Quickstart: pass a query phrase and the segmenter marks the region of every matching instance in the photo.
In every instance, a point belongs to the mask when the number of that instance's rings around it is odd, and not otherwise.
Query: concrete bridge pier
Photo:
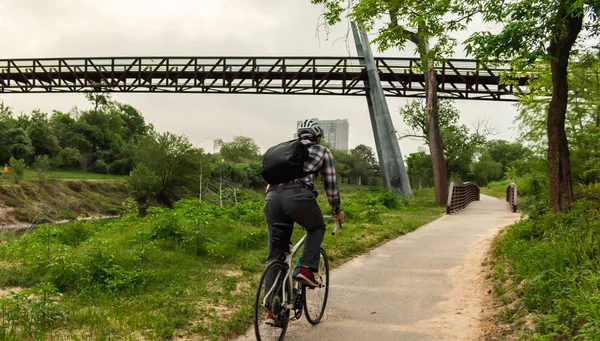
[[[396,194],[408,196],[412,195],[412,190],[405,167],[402,155],[391,118],[379,76],[377,67],[371,50],[366,32],[362,29],[358,32],[356,25],[353,21],[351,24],[358,55],[362,65],[366,67],[368,78],[365,82],[367,101],[380,167],[382,174],[384,186],[394,191]]]

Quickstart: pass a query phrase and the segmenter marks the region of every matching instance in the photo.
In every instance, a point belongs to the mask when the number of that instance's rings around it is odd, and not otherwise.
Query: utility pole
[[[407,196],[412,195],[412,190],[405,167],[402,155],[391,118],[379,76],[378,71],[370,46],[366,31],[362,28],[358,31],[355,23],[351,22],[352,28],[358,55],[365,62],[360,63],[366,67],[368,79],[365,83],[367,97],[367,101],[382,175],[385,188],[391,188],[395,193]]]
[[[220,167],[219,172],[219,205],[221,208],[223,204],[222,201],[222,167]],[[223,161],[225,160],[221,159],[221,163],[223,163]]]
[[[203,162],[202,157],[203,159],[203,153],[199,151],[198,144],[200,142],[204,142],[204,140],[202,141],[196,141],[195,143],[196,149],[199,154],[200,167],[200,171],[199,190],[199,201],[202,201],[202,189],[203,171]]]
[[[199,201],[202,201],[202,189],[203,171],[203,163],[201,158],[200,163],[200,176],[199,193]]]
[[[220,169],[219,184],[219,206],[222,207],[222,173]]]

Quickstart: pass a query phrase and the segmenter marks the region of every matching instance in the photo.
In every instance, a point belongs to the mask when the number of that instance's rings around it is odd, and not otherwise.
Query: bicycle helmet
[[[323,135],[323,131],[322,129],[316,121],[309,119],[305,119],[307,120],[302,121],[300,125],[298,127],[298,136],[301,137],[310,137],[317,138]]]

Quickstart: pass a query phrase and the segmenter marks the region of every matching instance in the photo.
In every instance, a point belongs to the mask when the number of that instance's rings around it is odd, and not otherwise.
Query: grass
[[[111,181],[96,181],[92,182],[76,180],[49,180],[44,183],[36,181],[22,181],[18,184],[3,179],[0,183],[0,207],[6,208],[0,211],[0,220],[7,224],[18,222],[33,222],[38,223],[66,219],[73,219],[79,216],[86,216],[96,214],[119,214],[121,204],[128,195],[128,190],[124,183]]]
[[[16,287],[33,289],[32,297],[49,297],[46,301],[13,296],[0,298],[0,311],[12,313],[0,320],[0,339],[10,340],[42,338],[55,339],[139,339],[164,340],[176,335],[183,335],[193,339],[203,338],[221,340],[243,332],[251,325],[253,294],[266,257],[267,235],[262,214],[262,200],[253,200],[240,192],[240,206],[223,208],[193,200],[181,200],[174,209],[151,208],[147,217],[141,218],[128,214],[119,219],[101,222],[80,222],[58,226],[47,226],[21,238],[14,237],[0,244],[0,287]],[[445,208],[433,205],[433,190],[415,191],[415,196],[409,199],[391,196],[379,189],[365,187],[343,186],[342,205],[348,219],[337,235],[326,234],[323,244],[334,267],[389,240],[407,233],[441,216]],[[295,228],[292,240],[297,241],[303,233],[301,228]],[[134,204],[128,200],[124,212],[135,212]],[[318,202],[326,213],[325,195],[321,195]]]
[[[514,181],[510,180],[502,180],[504,181],[492,182],[488,183],[488,184],[489,185],[480,187],[480,192],[483,194],[494,197],[502,199],[506,199],[506,190],[508,185],[512,182]]]
[[[576,194],[579,199],[568,212],[554,213],[547,210],[530,210],[530,217],[504,230],[497,239],[493,257],[495,290],[499,302],[504,306],[499,315],[499,322],[509,327],[500,329],[499,339],[509,339],[545,341],[564,340],[599,340],[600,330],[600,241],[600,184],[586,186],[576,186]]]
[[[502,200],[506,200],[506,192],[507,186],[511,183],[515,183],[517,186],[517,194],[518,210],[527,213],[543,210],[547,203],[548,198],[547,181],[546,179],[542,179],[538,176],[527,176],[529,177],[518,178],[514,180],[506,180],[488,183],[488,185],[480,188],[481,193],[487,195],[498,198]]]
[[[84,172],[81,170],[51,170],[47,172],[47,179],[62,180],[78,180],[101,181],[124,181],[126,178],[126,176],[120,175],[98,174],[89,172]],[[35,170],[27,169],[24,175],[24,180],[39,180]]]

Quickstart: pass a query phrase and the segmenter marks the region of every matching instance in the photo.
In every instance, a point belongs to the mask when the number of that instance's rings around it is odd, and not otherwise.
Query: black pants
[[[314,193],[309,188],[278,188],[267,193],[264,205],[264,212],[267,223],[269,239],[269,250],[267,263],[277,259],[289,250],[289,244],[294,222],[295,222],[307,230],[307,236],[305,240],[301,263],[309,268],[314,272],[318,271],[320,251],[320,247],[325,233],[325,225],[322,213],[317,203]],[[267,275],[266,282],[266,288],[270,288],[274,279]],[[273,241],[282,237],[286,240]]]

